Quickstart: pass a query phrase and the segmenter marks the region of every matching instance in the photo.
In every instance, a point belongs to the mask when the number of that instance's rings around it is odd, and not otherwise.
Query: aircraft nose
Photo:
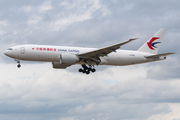
[[[12,57],[13,53],[12,55],[12,51],[8,50],[7,50],[3,53],[7,56]]]

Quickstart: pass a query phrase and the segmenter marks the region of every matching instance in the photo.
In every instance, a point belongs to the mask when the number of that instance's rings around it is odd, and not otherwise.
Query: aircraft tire
[[[97,70],[93,68],[92,71],[93,72],[95,72]]]
[[[80,67],[79,72],[83,72],[83,71]]]
[[[22,66],[19,64],[16,66],[19,68]]]
[[[82,70],[82,73],[86,73],[86,71],[84,70]]]
[[[89,73],[90,75],[90,71],[86,71],[87,76]]]
[[[88,68],[89,71],[92,71],[92,68]]]

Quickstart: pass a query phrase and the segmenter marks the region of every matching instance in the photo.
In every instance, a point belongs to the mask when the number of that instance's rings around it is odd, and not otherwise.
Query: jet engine
[[[52,62],[53,69],[54,68],[59,69],[65,69],[65,68],[70,66],[71,65],[75,64],[75,63],[79,62],[79,58],[75,55],[71,54],[60,54],[60,62]]]
[[[79,62],[79,59],[76,55],[72,54],[60,54],[60,64],[70,64],[71,65],[76,63]]]

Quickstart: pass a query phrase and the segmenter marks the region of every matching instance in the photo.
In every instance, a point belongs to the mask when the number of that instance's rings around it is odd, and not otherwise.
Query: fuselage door
[[[23,47],[21,47],[21,54],[24,54],[25,52],[25,48]]]

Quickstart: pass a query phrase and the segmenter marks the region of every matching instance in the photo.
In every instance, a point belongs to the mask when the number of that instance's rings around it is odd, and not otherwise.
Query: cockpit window
[[[12,48],[8,48],[7,50],[14,50]]]

